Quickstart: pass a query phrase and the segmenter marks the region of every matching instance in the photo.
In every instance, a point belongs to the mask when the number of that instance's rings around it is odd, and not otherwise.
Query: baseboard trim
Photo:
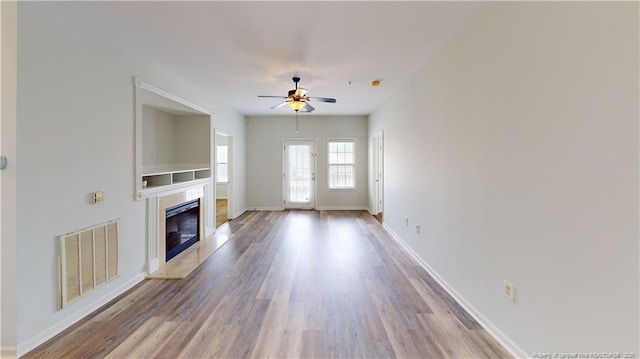
[[[443,287],[447,293],[453,297],[473,318],[507,350],[516,358],[529,358],[525,351],[521,349],[518,345],[500,330],[478,310],[461,296],[455,289],[430,266],[405,242],[384,222],[382,226],[403,248],[410,255],[435,279],[437,283]]]
[[[255,211],[281,211],[285,209],[282,207],[250,207],[247,209],[244,210],[247,211],[245,210]]]
[[[317,206],[316,209],[317,210],[331,211],[334,210],[368,210],[366,206]]]
[[[215,233],[216,229],[215,227],[205,227],[205,231],[204,236],[207,237]]]
[[[231,218],[230,216],[230,219],[235,219],[237,218],[246,212],[247,210],[248,209],[244,208],[239,211],[233,214]]]
[[[149,274],[154,272],[159,269],[160,264],[159,259],[159,257],[148,262],[148,272]]]
[[[313,209],[318,210],[330,211],[333,210],[368,210],[367,206],[318,206]],[[248,210],[253,211],[282,211],[286,209],[282,207],[250,207],[244,210],[241,214]]]
[[[140,273],[128,281],[88,305],[84,308],[68,317],[41,333],[30,339],[18,344],[17,351],[17,357],[22,356],[71,326],[76,323],[118,296],[130,289],[145,279],[145,273]],[[2,358],[4,358],[4,347],[3,350],[3,354]]]
[[[225,199],[225,200],[229,198],[225,196],[221,197],[216,197],[216,199]]]
[[[4,347],[0,347],[0,358],[5,359],[13,359],[17,358],[16,347],[12,347],[2,346]]]

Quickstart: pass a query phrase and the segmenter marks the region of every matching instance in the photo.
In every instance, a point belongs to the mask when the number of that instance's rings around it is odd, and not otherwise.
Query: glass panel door
[[[284,208],[315,208],[315,141],[304,140],[285,140],[284,145],[284,173],[283,177],[284,183]]]

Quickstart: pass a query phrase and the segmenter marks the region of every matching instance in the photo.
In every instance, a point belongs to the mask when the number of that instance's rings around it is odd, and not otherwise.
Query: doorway
[[[383,132],[381,131],[373,136],[371,140],[372,146],[371,152],[372,154],[372,178],[373,182],[372,195],[372,207],[374,216],[382,223],[383,221],[384,193],[384,153]]]
[[[283,171],[283,190],[284,196],[283,203],[285,209],[315,209],[315,204],[316,183],[315,178],[316,165],[315,161],[316,153],[315,140],[284,140]]]
[[[216,229],[227,222],[230,217],[232,186],[232,136],[220,132],[216,132],[215,137],[215,148],[216,170],[215,174],[216,182],[215,186],[216,216]]]

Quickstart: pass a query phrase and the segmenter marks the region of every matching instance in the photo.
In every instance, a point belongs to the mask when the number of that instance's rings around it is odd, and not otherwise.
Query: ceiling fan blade
[[[308,97],[309,99],[313,99],[319,101],[319,102],[336,103],[336,99],[334,98],[316,97]]]
[[[311,112],[316,109],[308,103],[304,103],[306,104],[300,109],[300,112]]]
[[[256,97],[263,98],[280,98],[285,99],[288,97],[280,96],[272,96],[264,95],[260,95]]]
[[[287,101],[283,102],[270,108],[271,109],[276,109],[282,107],[287,104]]]

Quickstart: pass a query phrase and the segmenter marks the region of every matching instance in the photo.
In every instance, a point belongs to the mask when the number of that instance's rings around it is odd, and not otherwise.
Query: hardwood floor
[[[381,223],[383,222],[383,213],[381,213],[383,212],[379,213],[373,216]]]
[[[511,356],[429,276],[384,230],[375,218],[365,211],[284,211],[280,212],[248,212],[229,223],[229,241],[183,280],[147,280],[23,357],[30,358],[294,358],[506,358]]]
[[[216,199],[216,228],[220,227],[223,224],[228,221],[228,200],[226,199]]]

